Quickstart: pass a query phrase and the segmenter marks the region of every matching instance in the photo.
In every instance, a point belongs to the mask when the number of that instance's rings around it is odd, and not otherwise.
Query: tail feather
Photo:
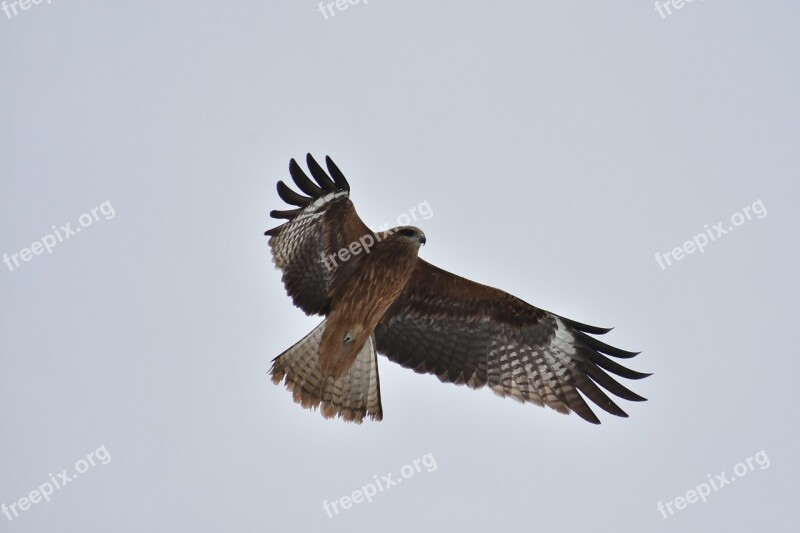
[[[324,418],[339,416],[345,420],[361,423],[366,415],[375,420],[382,420],[377,360],[374,337],[370,337],[347,372],[339,378],[324,375],[320,366],[318,353],[326,322],[324,321],[303,339],[274,359],[270,372],[273,383],[279,384],[284,379],[287,389],[292,392],[294,401],[306,408],[315,409],[318,405]]]

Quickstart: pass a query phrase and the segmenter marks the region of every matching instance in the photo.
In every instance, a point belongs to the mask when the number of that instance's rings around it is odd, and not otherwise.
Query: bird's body
[[[297,402],[308,409],[318,406],[325,417],[339,416],[349,421],[361,422],[365,416],[382,420],[377,353],[417,372],[435,374],[440,380],[476,388],[487,386],[499,395],[547,406],[564,413],[574,412],[591,423],[600,423],[584,397],[613,415],[627,416],[602,389],[632,401],[645,400],[613,379],[609,373],[635,380],[649,375],[626,368],[608,357],[629,358],[637,355],[608,345],[592,337],[610,331],[571,320],[538,308],[496,288],[478,284],[431,265],[417,256],[427,237],[417,228],[405,226],[379,233],[372,232],[357,215],[349,197],[350,187],[340,170],[326,157],[327,172],[308,154],[307,163],[314,180],[309,178],[292,159],[289,166],[292,177],[303,196],[279,181],[278,195],[296,209],[272,212],[272,216],[288,221],[266,232],[276,266],[283,271],[282,279],[295,305],[307,313],[326,317],[312,332],[273,360],[271,375],[275,384],[283,380]]]
[[[380,319],[401,293],[414,270],[420,243],[416,238],[410,238],[395,232],[375,244],[369,253],[362,257],[358,267],[340,287],[333,291],[332,298],[336,304],[332,306],[322,338],[319,355],[323,375],[339,378],[350,368],[357,355],[374,331]]]

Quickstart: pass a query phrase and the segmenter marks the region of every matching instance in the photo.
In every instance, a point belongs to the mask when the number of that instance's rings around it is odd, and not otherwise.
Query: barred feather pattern
[[[287,388],[292,393],[294,401],[305,408],[312,409],[319,407],[322,415],[326,418],[340,417],[347,421],[361,423],[365,417],[375,420],[382,420],[382,412],[378,371],[374,337],[370,337],[347,372],[341,378],[325,377],[320,367],[318,352],[326,322],[324,321],[303,339],[273,360],[273,364],[270,372],[273,383],[278,384],[283,380]]]
[[[307,314],[322,314],[329,304],[329,291],[335,275],[335,269],[326,267],[322,254],[328,249],[325,245],[326,226],[324,216],[333,203],[347,199],[348,192],[342,191],[335,193],[330,193],[315,200],[303,209],[297,217],[279,227],[279,231],[274,232],[269,240],[274,264],[283,271],[282,279],[290,296],[294,299],[304,302]]]
[[[496,395],[551,408],[563,414],[574,412],[587,421],[597,424],[601,422],[587,402],[586,398],[608,413],[623,417],[628,416],[602,389],[631,402],[644,400],[611,377],[608,372],[630,379],[640,379],[649,375],[632,370],[617,363],[605,355],[627,358],[637,355],[605,344],[587,334],[602,334],[609,331],[576,322],[532,306],[506,293],[453,275],[419,260],[417,270],[401,296],[385,315],[375,331],[378,352],[399,364],[420,373],[435,374],[440,381],[466,385],[474,389],[488,386]]]

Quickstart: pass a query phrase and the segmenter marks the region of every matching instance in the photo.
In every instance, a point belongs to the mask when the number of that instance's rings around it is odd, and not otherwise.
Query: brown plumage
[[[356,356],[373,333],[380,319],[401,293],[415,267],[420,243],[419,236],[423,234],[417,228],[409,228],[415,235],[408,236],[395,232],[377,243],[359,265],[358,269],[332,293],[332,303],[319,351],[320,363],[324,375],[340,378],[350,367]]]
[[[630,370],[608,357],[630,358],[638,354],[614,348],[594,338],[610,330],[583,324],[535,307],[503,291],[461,278],[427,263],[416,255],[426,236],[416,227],[402,227],[379,233],[372,232],[359,218],[349,198],[350,185],[330,158],[326,158],[327,173],[309,154],[306,161],[313,180],[291,159],[290,174],[303,196],[279,181],[278,195],[297,209],[271,212],[272,217],[286,219],[285,223],[266,232],[276,266],[283,271],[282,279],[294,304],[308,314],[324,315],[326,319],[303,339],[274,359],[271,374],[275,384],[283,380],[297,402],[310,409],[319,405],[323,416],[361,422],[365,415],[380,421],[382,414],[376,352],[416,372],[435,374],[440,380],[476,388],[488,385],[496,394],[549,407],[565,414],[573,411],[589,422],[600,423],[584,397],[604,410],[618,416],[627,416],[605,392],[633,401],[644,401],[609,375],[638,380],[649,375]]]

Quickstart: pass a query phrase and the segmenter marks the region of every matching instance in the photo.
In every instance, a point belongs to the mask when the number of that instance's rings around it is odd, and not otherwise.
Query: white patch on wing
[[[575,338],[569,330],[567,329],[562,320],[556,317],[556,329],[555,334],[551,340],[550,345],[551,348],[557,349],[569,355],[575,355],[576,351],[574,346]]]
[[[349,191],[338,191],[340,192],[330,193],[316,199],[304,209],[304,211],[310,209],[314,210],[327,203],[341,197],[349,195]]]

